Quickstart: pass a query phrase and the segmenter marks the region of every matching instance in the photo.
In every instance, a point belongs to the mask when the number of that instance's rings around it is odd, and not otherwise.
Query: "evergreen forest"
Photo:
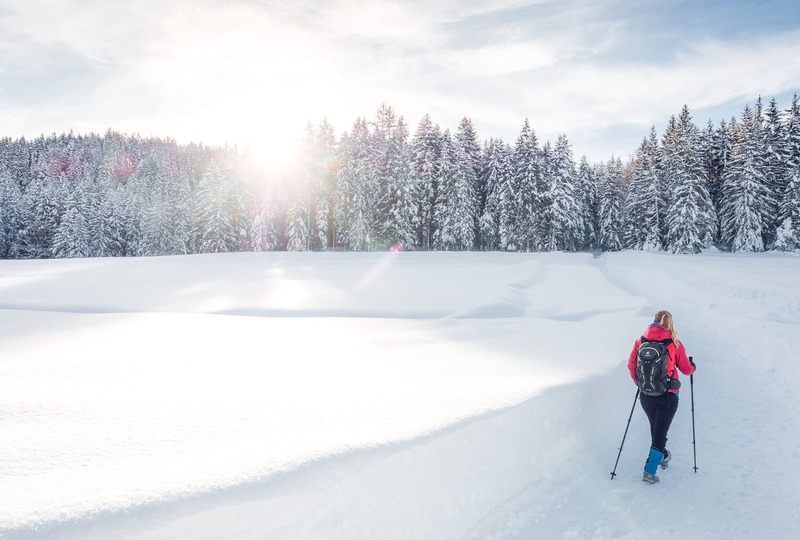
[[[454,131],[441,128],[426,114],[413,131],[389,105],[381,106],[373,119],[360,118],[339,136],[327,121],[308,127],[294,166],[276,171],[256,165],[248,154],[233,147],[214,147],[118,133],[45,135],[34,140],[0,138],[0,259],[141,256],[243,251],[301,250],[497,250],[517,252],[645,250],[695,254],[708,247],[730,252],[800,251],[800,105],[796,94],[786,109],[773,99],[765,106],[760,98],[730,120],[696,126],[686,105],[659,136],[653,127],[626,161],[615,155],[597,164],[575,159],[566,134],[553,141],[541,141],[526,118],[514,143],[495,138],[480,140],[470,118],[463,118]]]

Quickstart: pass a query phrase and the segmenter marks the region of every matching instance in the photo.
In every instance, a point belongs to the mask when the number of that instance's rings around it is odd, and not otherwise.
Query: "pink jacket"
[[[668,354],[667,373],[673,379],[679,380],[679,371],[686,375],[690,375],[695,372],[695,368],[690,362],[686,354],[685,349],[682,343],[678,341],[667,345]],[[671,338],[670,332],[662,326],[655,324],[651,324],[645,331],[644,336],[647,340],[661,341]],[[642,342],[640,337],[635,343],[628,359],[628,368],[632,379],[636,384],[637,351]],[[670,392],[678,393],[680,389],[669,389]]]

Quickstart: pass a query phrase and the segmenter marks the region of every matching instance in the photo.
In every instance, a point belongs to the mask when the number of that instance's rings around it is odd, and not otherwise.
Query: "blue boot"
[[[651,447],[650,450],[649,455],[644,468],[643,481],[650,484],[659,483],[659,478],[655,474],[664,457],[664,453],[655,448]]]

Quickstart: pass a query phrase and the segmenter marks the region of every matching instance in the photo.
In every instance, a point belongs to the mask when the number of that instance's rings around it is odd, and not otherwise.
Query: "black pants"
[[[679,399],[677,395],[671,392],[667,392],[660,396],[648,396],[644,394],[640,394],[640,403],[649,420],[651,436],[651,446],[665,453],[668,431],[678,407]]]

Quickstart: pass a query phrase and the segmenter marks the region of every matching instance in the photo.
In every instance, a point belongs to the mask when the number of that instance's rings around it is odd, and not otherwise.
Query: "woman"
[[[655,474],[659,465],[666,469],[671,458],[671,454],[666,448],[668,430],[678,407],[680,382],[678,371],[686,375],[693,374],[697,366],[687,357],[683,344],[678,340],[672,316],[667,310],[660,310],[655,315],[654,321],[646,330],[643,336],[635,342],[628,361],[628,369],[633,380],[640,388],[640,403],[649,420],[651,436],[651,448],[644,468],[643,481],[652,484],[659,482],[659,478]],[[639,350],[643,343],[661,343],[665,345],[667,354],[666,373],[669,378],[662,388],[650,386],[641,380],[643,371],[639,361]],[[664,389],[663,393],[659,393],[659,389]]]

